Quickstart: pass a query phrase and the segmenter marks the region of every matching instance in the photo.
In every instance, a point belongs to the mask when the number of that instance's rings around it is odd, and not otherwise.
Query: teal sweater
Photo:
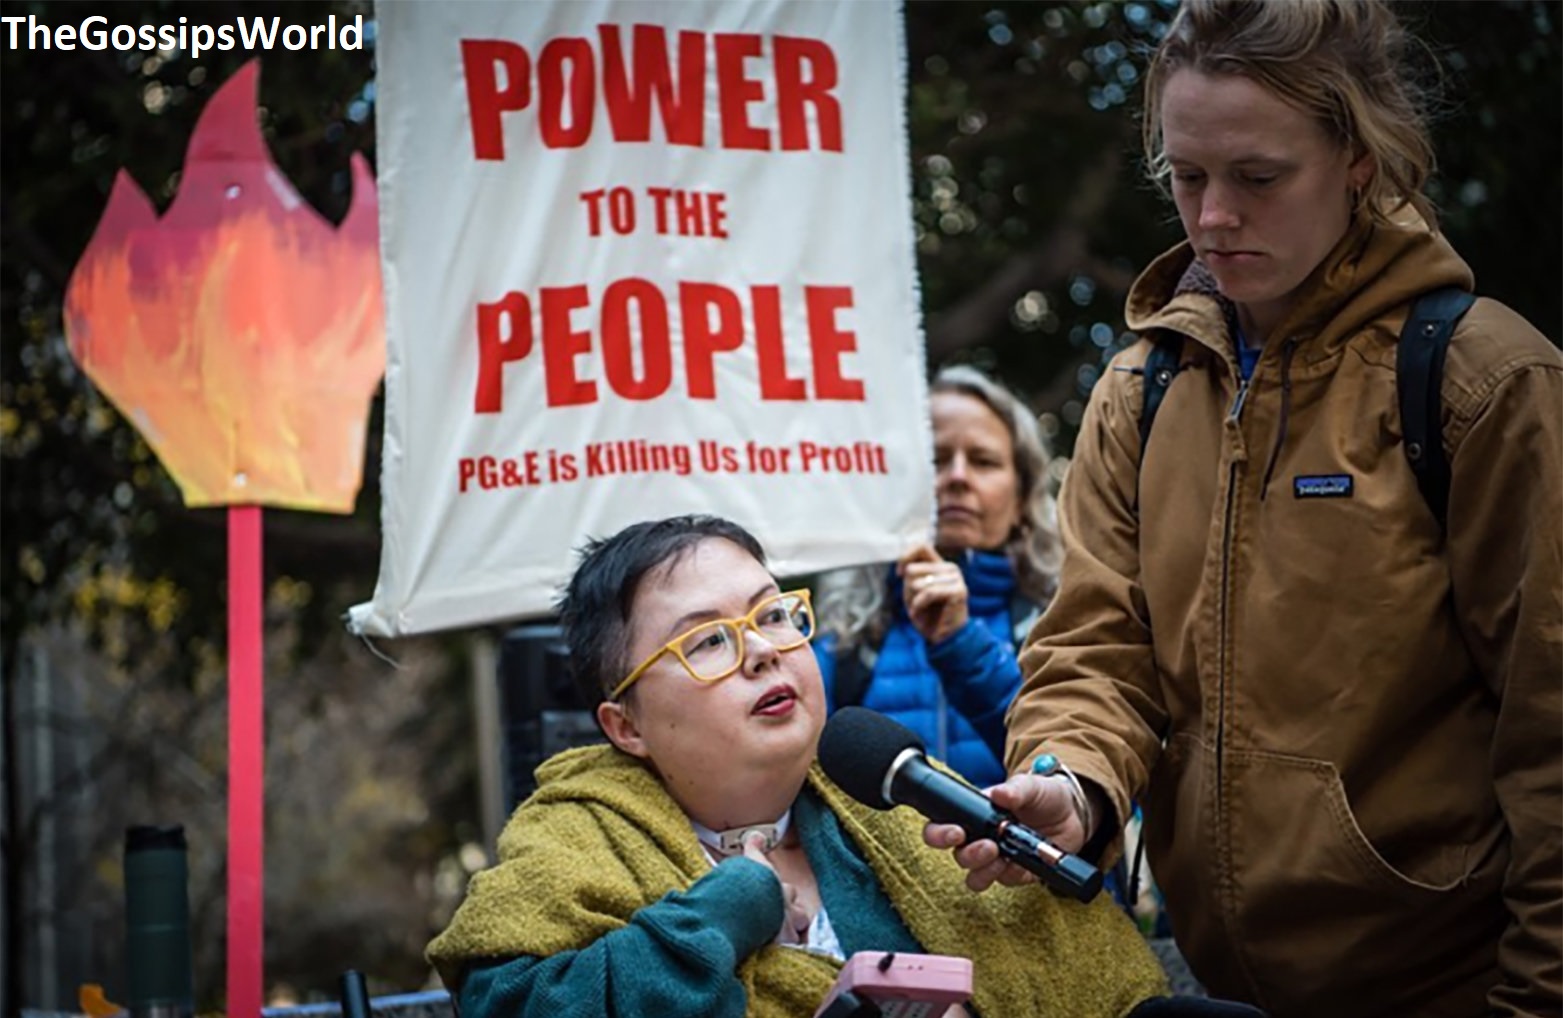
[[[673,892],[636,912],[627,926],[604,935],[584,949],[541,958],[528,956],[469,969],[458,994],[463,1018],[583,1018],[697,1015],[713,1018],[743,1018],[748,1001],[734,971],[742,960],[772,940],[784,919],[780,885],[772,871],[740,856],[723,861],[684,892]],[[922,948],[905,927],[868,864],[851,845],[830,811],[807,786],[794,805],[794,821],[819,885],[820,896],[845,953],[877,949],[920,953]]]

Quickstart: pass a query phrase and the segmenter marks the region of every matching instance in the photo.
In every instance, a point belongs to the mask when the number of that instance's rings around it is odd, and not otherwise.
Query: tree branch
[[[958,351],[977,344],[1002,327],[1017,296],[1028,289],[1054,286],[1073,275],[1088,271],[1101,286],[1118,297],[1126,293],[1133,275],[1093,257],[1089,251],[1088,230],[1114,192],[1123,158],[1116,143],[1104,149],[1094,166],[1081,176],[1063,221],[1039,244],[1010,258],[987,282],[948,309],[931,317],[927,331],[927,356],[938,363]]]

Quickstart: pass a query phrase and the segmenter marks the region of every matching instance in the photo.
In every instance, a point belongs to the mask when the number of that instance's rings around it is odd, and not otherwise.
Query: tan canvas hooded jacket
[[[1164,891],[1177,940],[1213,994],[1251,1000],[1278,1016],[1563,1014],[1563,562],[1563,357],[1533,327],[1497,301],[1481,299],[1463,319],[1449,347],[1442,388],[1443,434],[1453,473],[1447,538],[1419,491],[1401,445],[1395,343],[1414,296],[1447,283],[1471,288],[1471,272],[1449,245],[1408,215],[1399,229],[1359,221],[1303,287],[1303,297],[1263,350],[1249,383],[1241,389],[1224,309],[1186,244],[1158,259],[1132,288],[1127,320],[1143,336],[1163,329],[1183,334],[1183,368],[1168,390],[1139,465],[1144,341],[1118,355],[1092,395],[1060,502],[1066,555],[1060,592],[1021,655],[1026,680],[1010,714],[1009,768],[1020,771],[1044,746],[1105,791],[1121,818],[1135,797],[1146,807],[1150,867]],[[1349,497],[1297,497],[1297,478],[1349,476]]]

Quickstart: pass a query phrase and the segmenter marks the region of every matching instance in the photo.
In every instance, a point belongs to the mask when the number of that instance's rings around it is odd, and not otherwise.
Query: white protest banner
[[[555,3],[393,3],[378,6],[378,171],[388,335],[382,566],[373,602],[353,608],[349,624],[358,632],[393,636],[547,614],[582,542],[640,520],[695,511],[726,515],[751,529],[766,546],[780,576],[894,557],[930,534],[933,483],[922,336],[915,277],[904,100],[905,45],[899,7],[883,2],[656,3],[579,0]]]

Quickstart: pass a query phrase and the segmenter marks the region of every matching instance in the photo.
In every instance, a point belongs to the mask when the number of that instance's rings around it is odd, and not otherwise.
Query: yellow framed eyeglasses
[[[744,664],[747,643],[744,630],[752,630],[764,638],[778,651],[789,651],[808,643],[814,634],[815,622],[808,589],[780,593],[762,600],[745,617],[712,620],[700,624],[671,640],[640,663],[607,697],[614,702],[664,655],[670,653],[677,657],[691,678],[702,684],[714,684],[736,673]]]

